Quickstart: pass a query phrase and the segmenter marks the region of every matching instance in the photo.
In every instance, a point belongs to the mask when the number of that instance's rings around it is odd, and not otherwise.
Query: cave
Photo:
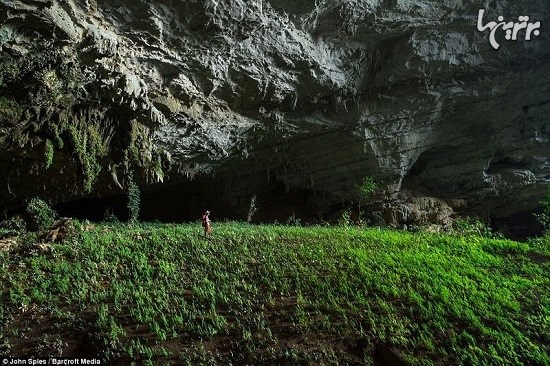
[[[292,217],[304,223],[320,222],[321,217],[330,218],[328,210],[324,217],[315,205],[313,199],[315,194],[312,190],[300,189],[289,189],[281,182],[272,183],[269,188],[257,194],[236,197],[224,191],[217,180],[212,178],[170,185],[155,189],[147,189],[140,193],[140,211],[139,220],[147,222],[190,222],[197,221],[205,210],[211,211],[211,217],[214,221],[235,220],[246,220],[248,215],[252,197],[255,197],[255,211],[251,222],[260,223],[276,222],[285,223]],[[81,199],[58,204],[53,207],[60,216],[99,222],[113,215],[120,221],[128,221],[128,198],[126,194],[120,194],[101,197]],[[337,210],[333,206],[330,210]]]
[[[494,364],[550,365],[547,329],[550,275],[548,270],[550,233],[539,223],[550,217],[550,1],[542,0],[441,1],[313,0],[0,0],[0,283],[0,363],[131,365],[321,364],[325,365]]]
[[[506,217],[495,217],[491,218],[490,225],[494,232],[500,233],[505,237],[513,240],[522,241],[526,241],[533,238],[540,237],[544,232],[544,228],[538,219],[536,215],[541,213],[540,209],[534,210],[518,212]]]

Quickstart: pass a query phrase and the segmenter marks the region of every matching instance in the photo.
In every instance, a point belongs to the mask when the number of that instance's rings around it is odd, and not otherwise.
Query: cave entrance
[[[317,206],[313,206],[312,202],[317,202],[313,191],[302,189],[288,189],[282,182],[275,182],[266,187],[262,187],[261,193],[248,193],[230,194],[224,184],[212,178],[155,187],[150,187],[142,191],[140,195],[140,221],[180,222],[188,222],[197,221],[205,210],[212,211],[211,217],[214,221],[231,220],[246,221],[250,207],[251,199],[255,196],[255,211],[252,222],[285,222],[292,217],[299,219],[304,223],[315,222],[319,217],[319,210]],[[125,194],[82,199],[55,205],[54,209],[62,216],[97,222],[107,219],[113,215],[121,221],[125,221],[129,218],[128,199]]]
[[[518,241],[526,241],[531,238],[542,236],[544,231],[542,224],[537,219],[536,214],[540,213],[540,210],[536,210],[532,211],[526,211],[520,212],[504,217],[493,217],[490,224],[492,229],[496,232],[502,233],[507,238]]]

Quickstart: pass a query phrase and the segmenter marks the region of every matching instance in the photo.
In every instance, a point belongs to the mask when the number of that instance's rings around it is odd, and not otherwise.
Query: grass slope
[[[20,249],[0,253],[0,276],[2,286],[0,354],[21,355],[102,355],[110,360],[108,364],[169,364],[173,365],[222,364],[388,364],[392,362],[425,365],[546,365],[550,364],[550,270],[547,240],[529,244],[471,236],[464,237],[374,229],[268,226],[256,226],[234,223],[218,223],[211,239],[201,238],[199,225],[77,225],[77,232],[60,244],[54,244],[53,253],[41,254]]]

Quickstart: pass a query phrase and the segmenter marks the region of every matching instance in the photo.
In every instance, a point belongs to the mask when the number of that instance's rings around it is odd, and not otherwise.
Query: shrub
[[[120,221],[111,208],[110,208],[105,211],[103,219],[104,222],[112,223],[116,223],[120,222]]]
[[[35,198],[30,199],[27,205],[26,211],[29,217],[29,225],[31,229],[38,230],[44,230],[49,228],[57,218],[57,214],[46,202],[39,198],[35,197]]]
[[[9,121],[13,121],[17,119],[21,113],[22,109],[19,104],[15,101],[2,96],[0,99],[0,119],[4,119]]]
[[[301,226],[301,219],[297,218],[293,212],[290,217],[286,220],[286,224],[290,226]]]
[[[375,181],[374,178],[368,176],[366,177],[365,177],[360,187],[362,198],[367,198],[378,189],[378,185]]]
[[[547,189],[547,191],[546,195],[541,202],[542,209],[541,213],[536,215],[536,216],[538,220],[543,226],[545,231],[548,232],[550,231],[550,184]]]
[[[491,228],[485,223],[477,217],[463,217],[456,219],[453,223],[453,229],[457,234],[462,235],[475,235],[485,237],[492,237],[493,235]]]
[[[139,187],[133,178],[132,174],[129,175],[128,192],[128,199],[129,221],[131,222],[135,222],[138,220],[140,208],[140,192]]]
[[[338,221],[338,225],[345,227],[346,227],[350,226],[351,222],[351,214],[350,210],[347,209],[343,211]]]
[[[5,220],[0,223],[0,229],[3,229],[4,231],[11,232],[21,232],[25,231],[26,227],[26,223],[25,222],[20,216],[14,216],[10,218]]]
[[[358,186],[359,192],[360,190],[360,195],[358,203],[358,215],[357,219],[360,224],[361,221],[362,214],[361,211],[361,207],[362,201],[367,199],[378,189],[378,185],[374,179],[374,178],[368,176],[363,179],[362,183]]]
[[[252,196],[249,207],[249,209],[247,217],[247,222],[251,223],[253,215],[257,212],[256,199],[256,195],[255,195],[253,196]]]

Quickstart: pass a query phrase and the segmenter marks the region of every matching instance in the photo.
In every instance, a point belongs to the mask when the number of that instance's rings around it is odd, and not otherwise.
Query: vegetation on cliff
[[[131,170],[136,172],[143,181],[156,182],[164,178],[160,155],[153,150],[150,138],[151,130],[139,121],[144,112],[130,110],[114,100],[111,93],[96,86],[98,76],[89,70],[73,52],[57,48],[49,42],[35,46],[23,56],[15,57],[5,54],[0,54],[0,135],[2,148],[9,152],[16,162],[34,160],[33,169],[43,175],[48,168],[51,174],[62,173],[67,162],[77,167],[74,187],[77,191],[70,194],[92,193],[101,173],[109,171],[118,186],[128,183],[123,180],[118,181],[117,174],[126,175]],[[9,166],[0,166],[4,171],[9,172],[15,165],[12,160]],[[42,156],[37,154],[37,146],[41,151]]]

